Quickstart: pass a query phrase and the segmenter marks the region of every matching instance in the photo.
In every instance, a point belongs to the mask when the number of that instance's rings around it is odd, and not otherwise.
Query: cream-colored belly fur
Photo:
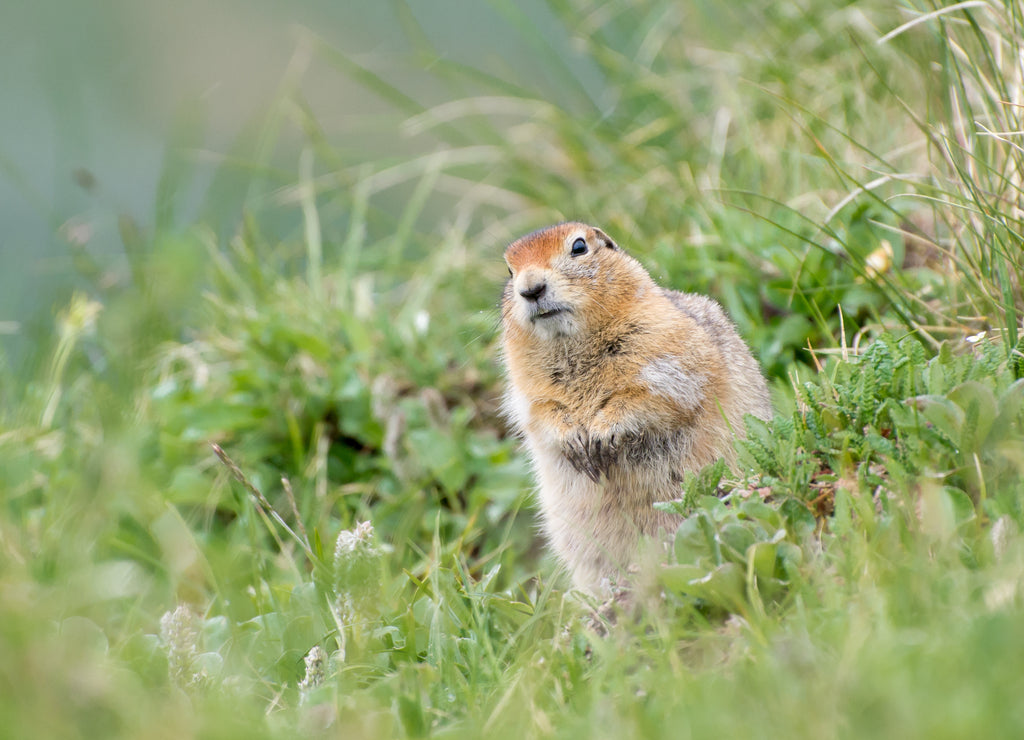
[[[667,461],[644,466],[618,466],[596,482],[575,470],[558,449],[528,438],[539,486],[539,498],[543,527],[552,548],[569,569],[576,587],[596,595],[607,593],[609,585],[625,583],[627,571],[641,553],[640,542],[645,537],[660,540],[674,531],[679,522],[678,517],[656,510],[653,503],[680,497],[680,489]]]

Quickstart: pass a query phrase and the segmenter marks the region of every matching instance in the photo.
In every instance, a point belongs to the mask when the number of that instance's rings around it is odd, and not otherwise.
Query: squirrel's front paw
[[[595,482],[598,482],[602,473],[606,475],[618,459],[619,437],[615,434],[601,435],[584,430],[569,437],[566,441],[564,448],[565,457],[576,470],[585,475]]]

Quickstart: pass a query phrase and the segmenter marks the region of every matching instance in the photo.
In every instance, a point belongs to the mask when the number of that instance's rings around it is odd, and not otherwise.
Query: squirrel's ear
[[[594,227],[594,235],[596,239],[610,249],[618,249],[618,245],[606,234],[600,229]]]

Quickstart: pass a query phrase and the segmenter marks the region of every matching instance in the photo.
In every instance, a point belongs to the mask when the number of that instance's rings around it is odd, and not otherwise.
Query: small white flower
[[[323,684],[326,677],[326,668],[328,660],[327,654],[321,646],[315,645],[307,654],[304,659],[305,665],[305,676],[299,683],[298,688],[303,691],[309,691]]]
[[[196,622],[196,617],[186,605],[180,605],[172,612],[166,612],[160,619],[161,636],[166,646],[168,661],[168,671],[172,682],[180,688],[187,688],[198,685],[204,678],[201,672],[195,671],[199,654],[198,645],[199,631]]]
[[[349,555],[360,550],[375,550],[373,543],[374,530],[371,521],[366,521],[357,524],[352,530],[342,530],[337,537],[334,557],[336,566]]]
[[[430,320],[430,316],[428,312],[424,310],[420,310],[415,314],[413,323],[416,331],[419,335],[425,335],[429,327]]]
[[[992,527],[989,534],[995,556],[997,560],[1002,560],[1005,556],[1015,534],[1016,526],[1013,521],[1009,516],[1004,515],[998,519]]]
[[[337,608],[342,619],[349,623],[370,617],[376,610],[376,601],[379,597],[382,572],[382,554],[375,542],[374,529],[371,522],[366,521],[356,525],[352,530],[344,530],[337,536],[334,555],[335,592]]]

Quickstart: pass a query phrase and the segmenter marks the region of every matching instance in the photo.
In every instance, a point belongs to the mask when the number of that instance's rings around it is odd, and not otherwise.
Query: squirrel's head
[[[502,300],[503,320],[544,339],[574,335],[596,329],[607,321],[614,320],[649,287],[650,279],[639,263],[621,251],[614,241],[598,228],[574,221],[541,229],[518,239],[508,246],[504,254],[510,275]]]

